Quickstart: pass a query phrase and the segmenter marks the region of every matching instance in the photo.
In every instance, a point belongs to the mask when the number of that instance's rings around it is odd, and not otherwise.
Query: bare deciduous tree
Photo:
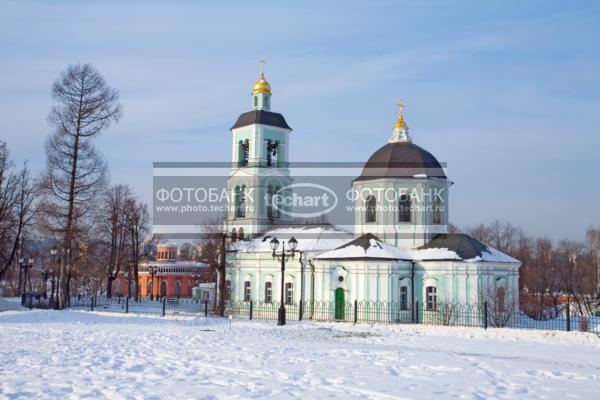
[[[51,228],[62,237],[61,290],[59,296],[60,307],[64,309],[69,293],[69,282],[71,275],[74,237],[77,231],[77,222],[85,218],[87,212],[105,182],[106,168],[105,162],[96,150],[92,140],[113,123],[119,122],[121,114],[118,92],[107,85],[104,79],[91,64],[76,64],[68,67],[54,84],[52,88],[52,96],[55,102],[49,116],[49,121],[54,129],[46,144],[47,166],[44,176],[43,183],[48,195],[48,200],[45,209]]]

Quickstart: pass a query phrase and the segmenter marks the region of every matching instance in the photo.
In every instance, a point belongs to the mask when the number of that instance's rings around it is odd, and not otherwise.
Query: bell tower
[[[227,183],[228,189],[228,206],[226,222],[227,233],[235,240],[246,239],[261,234],[272,225],[290,223],[289,209],[283,200],[290,196],[286,188],[292,183],[289,171],[289,134],[291,130],[283,115],[271,111],[271,87],[264,75],[264,61],[260,60],[260,74],[252,89],[252,110],[241,114],[231,129],[232,137],[232,163]]]

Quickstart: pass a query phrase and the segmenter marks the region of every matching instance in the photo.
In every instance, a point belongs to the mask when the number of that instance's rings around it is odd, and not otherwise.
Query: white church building
[[[354,301],[392,303],[403,310],[412,309],[417,301],[423,311],[436,311],[439,303],[476,304],[492,294],[503,303],[510,297],[514,300],[518,292],[519,261],[465,234],[448,233],[450,182],[441,164],[433,155],[413,142],[401,109],[388,142],[368,157],[361,174],[352,181],[352,189],[359,194],[354,204],[354,224],[350,229],[329,224],[301,224],[289,217],[290,213],[275,203],[274,198],[290,196],[286,188],[293,180],[288,167],[291,129],[282,114],[271,112],[271,88],[262,72],[252,91],[252,110],[242,114],[232,127],[232,167],[228,180],[228,190],[232,194],[225,229],[231,240],[227,257],[227,285],[231,301],[278,302],[283,292],[284,303],[291,305],[311,302],[350,303]],[[281,262],[273,257],[271,245],[274,238],[287,249],[292,236],[298,242],[293,259],[288,257],[282,279]]]

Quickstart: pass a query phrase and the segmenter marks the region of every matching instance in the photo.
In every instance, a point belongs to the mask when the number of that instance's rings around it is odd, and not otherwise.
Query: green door
[[[345,318],[345,290],[342,288],[337,288],[335,291],[335,319],[338,320],[344,320]]]

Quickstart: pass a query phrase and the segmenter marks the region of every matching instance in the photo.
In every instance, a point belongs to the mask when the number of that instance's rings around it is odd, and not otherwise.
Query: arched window
[[[433,200],[433,224],[441,224],[442,222],[442,208],[440,198],[436,195]]]
[[[235,191],[235,218],[244,218],[246,213],[246,199],[245,186],[236,186]]]
[[[231,232],[231,242],[236,242],[237,240],[237,232],[236,228],[233,228]]]
[[[426,289],[426,310],[429,311],[436,311],[437,309],[437,288],[434,286],[427,286]]]
[[[176,281],[175,286],[175,295],[176,297],[180,297],[181,295],[181,283],[180,281]]]
[[[251,282],[249,281],[245,281],[244,284],[244,301],[251,301],[252,294],[251,291]]]
[[[404,194],[400,196],[398,204],[398,222],[412,222],[411,202],[410,195]]]
[[[146,295],[148,296],[152,296],[153,294],[153,284],[152,279],[149,279],[147,282],[147,291]]]
[[[264,301],[268,303],[272,302],[272,282],[265,282],[265,288]]]
[[[369,195],[366,200],[366,211],[365,218],[367,223],[375,223],[376,221],[376,207],[377,209],[376,199],[373,195]]]
[[[268,142],[267,140],[266,151],[266,156],[267,166],[277,166],[278,162],[278,156],[279,144],[277,141],[273,141],[269,140]]]
[[[240,241],[243,241],[244,239],[244,229],[245,228],[241,227],[239,229],[238,237]]]
[[[288,304],[293,304],[294,300],[294,293],[293,284],[292,282],[288,282],[286,283],[285,284],[285,303]]]
[[[161,293],[160,293],[162,297],[166,296],[167,294],[167,283],[166,281],[162,281],[160,286],[161,288]]]
[[[246,166],[248,165],[249,153],[249,140],[244,140],[246,141],[240,141],[239,144],[239,165],[242,166]]]
[[[258,106],[258,96],[255,95],[253,98],[253,106],[256,107]]]
[[[505,311],[506,306],[505,305],[505,297],[506,291],[505,293],[505,288],[501,286],[499,286],[496,290],[496,307],[498,311]]]
[[[400,309],[403,310],[408,310],[408,286],[404,285],[403,285],[401,286],[400,287]]]
[[[270,100],[269,96],[265,96],[264,98],[265,108],[269,108],[270,106]]]
[[[267,215],[269,219],[280,218],[279,209],[275,204],[277,192],[279,191],[279,187],[273,186],[269,186],[267,196]]]
[[[230,281],[229,279],[225,281],[225,292],[226,298],[228,301],[231,297],[231,279]]]

